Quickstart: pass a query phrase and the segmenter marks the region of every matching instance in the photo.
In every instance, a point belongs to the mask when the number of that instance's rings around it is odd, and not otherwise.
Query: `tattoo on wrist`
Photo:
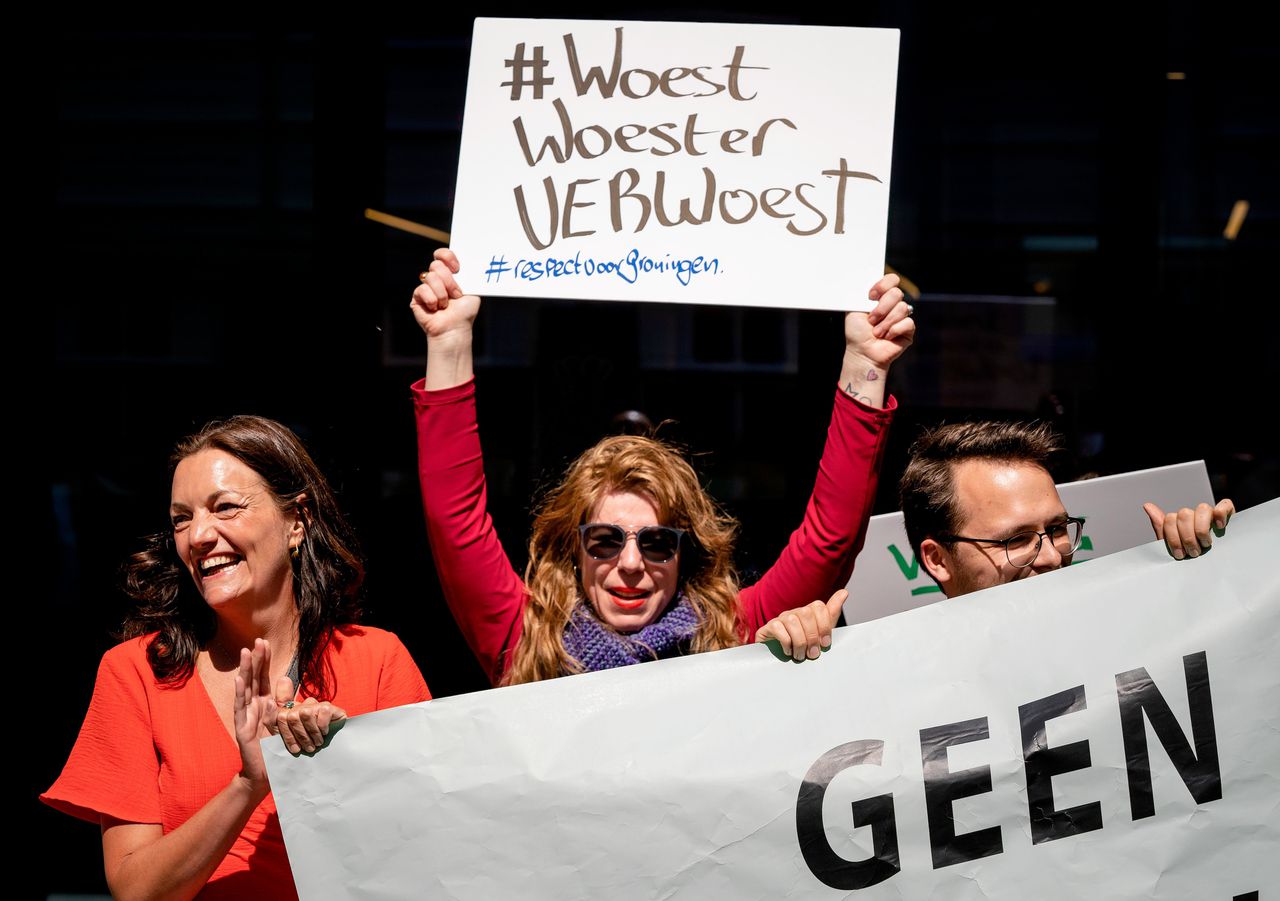
[[[849,380],[844,389],[847,394],[856,400],[860,401],[868,405],[874,405],[874,401],[869,395],[863,394],[859,394],[855,388],[853,382]]]
[[[875,381],[879,380],[879,376],[875,370],[868,370],[866,377],[865,377],[867,381]]]

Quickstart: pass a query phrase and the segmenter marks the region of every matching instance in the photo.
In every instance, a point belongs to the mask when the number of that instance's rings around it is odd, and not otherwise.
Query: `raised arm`
[[[771,620],[792,609],[828,599],[848,582],[856,555],[860,551],[875,498],[879,472],[895,405],[885,394],[885,382],[890,366],[914,339],[915,326],[910,305],[903,299],[896,275],[887,275],[870,288],[869,297],[878,303],[870,313],[849,313],[844,321],[846,342],[839,384],[826,443],[804,519],[775,564],[756,584],[743,590],[739,604],[739,623],[745,640]]]
[[[456,256],[448,247],[435,250],[433,262],[420,276],[421,284],[413,293],[411,311],[426,337],[428,350],[425,389],[432,392],[465,384],[473,379],[472,335],[474,322],[480,308],[480,297],[464,294],[455,277],[461,268]]]
[[[850,312],[845,317],[845,347],[839,385],[846,394],[868,406],[879,409],[885,406],[887,373],[891,365],[913,342],[915,331],[912,306],[905,300],[897,274],[887,274],[869,290],[868,298],[878,302],[870,313]]]
[[[456,256],[449,249],[441,249],[414,293],[411,308],[428,341],[426,379],[414,387],[420,483],[429,541],[444,596],[466,640],[492,681],[497,684],[505,668],[505,659],[519,638],[525,596],[523,584],[504,553],[487,510],[487,491],[476,418],[472,360],[472,329],[481,298],[463,293],[455,278],[460,268]]]

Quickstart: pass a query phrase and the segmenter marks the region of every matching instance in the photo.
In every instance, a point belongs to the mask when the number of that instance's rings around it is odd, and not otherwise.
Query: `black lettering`
[[[797,836],[804,859],[813,874],[827,886],[846,891],[866,888],[890,878],[901,869],[892,794],[884,794],[852,803],[854,828],[871,826],[873,857],[860,861],[849,861],[836,854],[826,837],[823,819],[823,800],[831,782],[842,770],[859,765],[881,765],[884,742],[877,740],[863,740],[843,744],[823,754],[811,767],[804,777],[797,800],[796,819]]]
[[[1115,675],[1123,739],[1125,748],[1132,820],[1153,816],[1155,811],[1144,715],[1196,803],[1204,803],[1222,798],[1222,788],[1206,654],[1202,651],[1182,657],[1188,696],[1194,751],[1167,703],[1144,667]]]
[[[960,835],[956,834],[952,804],[955,800],[992,791],[990,767],[986,765],[953,772],[949,768],[947,750],[950,746],[989,739],[988,718],[982,717],[975,719],[920,730],[921,756],[925,787],[925,798],[933,865],[935,869],[1002,853],[1002,839],[999,826],[993,826]]]
[[[1091,756],[1088,741],[1079,741],[1053,748],[1048,747],[1046,721],[1087,708],[1083,685],[1019,706],[1019,714],[1027,789],[1027,799],[1033,845],[1103,828],[1100,802],[1093,802],[1060,810],[1055,808],[1051,777],[1091,767]]]

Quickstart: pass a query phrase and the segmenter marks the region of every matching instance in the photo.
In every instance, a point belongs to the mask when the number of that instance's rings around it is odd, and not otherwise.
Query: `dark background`
[[[410,18],[192,30],[120,27],[58,33],[37,84],[28,176],[12,175],[36,194],[46,278],[23,299],[7,343],[38,362],[11,375],[13,394],[33,404],[37,478],[10,472],[16,489],[37,491],[47,566],[26,595],[42,662],[34,737],[38,755],[20,809],[34,818],[31,893],[103,890],[98,832],[33,800],[58,774],[90,696],[96,664],[127,608],[116,582],[120,560],[167,520],[167,454],[174,441],[213,418],[249,411],[281,419],[300,433],[339,491],[369,556],[368,621],[400,633],[438,697],[486,686],[440,598],[418,506],[410,383],[422,374],[423,343],[406,304],[435,243],[364,220],[366,206],[448,229],[463,107],[471,23],[426,13]],[[1268,441],[1276,350],[1270,264],[1278,249],[1276,39],[1223,4],[1174,3],[1138,22],[1072,5],[1032,11],[911,3],[852,3],[838,19],[792,2],[789,17],[732,7],[630,6],[591,13],[600,17],[880,26],[902,28],[888,262],[920,286],[918,343],[892,378],[901,403],[877,511],[896,509],[892,488],[917,425],[972,415],[1049,416],[1066,432],[1074,452],[1061,477],[1205,458],[1218,492],[1245,506],[1277,495],[1275,441]],[[842,344],[837,314],[491,300],[483,308],[478,342],[481,428],[497,529],[520,568],[532,497],[570,458],[609,430],[612,414],[636,406],[692,448],[711,489],[745,524],[739,564],[748,573],[767,567],[800,517],[823,438]],[[1252,206],[1236,241],[1222,237],[1232,205],[1245,198]],[[785,265],[761,259],[761,277],[786,288]],[[567,8],[537,9],[539,16],[577,15]]]

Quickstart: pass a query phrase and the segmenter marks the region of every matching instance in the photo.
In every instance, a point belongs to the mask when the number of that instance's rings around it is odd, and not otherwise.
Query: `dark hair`
[[[295,602],[299,613],[298,655],[300,679],[312,696],[327,697],[328,683],[319,663],[335,626],[357,621],[360,613],[359,594],[365,571],[355,536],[339,509],[329,484],[294,433],[278,422],[258,416],[240,416],[208,424],[198,433],[179,441],[170,456],[170,476],[182,460],[207,449],[221,450],[237,458],[261,478],[282,511],[300,513],[305,524],[305,536],[292,560]],[[144,549],[130,557],[124,567],[124,591],[139,604],[122,625],[123,639],[159,632],[146,651],[152,671],[161,682],[181,682],[192,675],[199,650],[214,635],[215,616],[201,597],[175,551],[172,528],[148,537]]]
[[[954,465],[969,460],[982,460],[1021,463],[1038,466],[1047,470],[1052,456],[1061,450],[1060,438],[1050,425],[985,421],[943,425],[923,432],[911,447],[908,464],[900,482],[900,503],[908,539],[916,558],[920,559],[922,541],[926,538],[956,532],[960,526],[954,488]]]

